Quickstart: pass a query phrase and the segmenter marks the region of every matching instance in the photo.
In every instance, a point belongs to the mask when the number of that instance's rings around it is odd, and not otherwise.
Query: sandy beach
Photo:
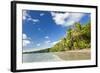
[[[91,50],[89,49],[85,49],[81,50],[74,50],[70,51],[58,52],[53,53],[63,60],[67,60],[65,61],[70,60],[86,60],[91,59]]]

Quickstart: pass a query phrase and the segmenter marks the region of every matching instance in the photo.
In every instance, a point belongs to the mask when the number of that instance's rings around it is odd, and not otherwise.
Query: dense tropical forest
[[[64,51],[73,50],[88,49],[91,47],[91,24],[89,21],[87,24],[83,25],[79,23],[76,23],[67,30],[66,35],[65,37],[61,39],[62,40],[53,46],[53,47],[42,50],[36,51],[32,53],[36,53],[49,52],[57,52]]]
[[[51,48],[50,49],[49,51],[52,52],[64,51],[69,50],[85,49],[89,49],[91,46],[91,24],[89,21],[87,24],[83,25],[79,23],[75,23],[71,28],[69,28],[66,34],[66,37],[64,38],[58,43]]]

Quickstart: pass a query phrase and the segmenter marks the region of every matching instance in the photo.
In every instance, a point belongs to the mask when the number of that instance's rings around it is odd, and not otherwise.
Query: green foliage
[[[49,52],[56,52],[61,51],[72,50],[79,49],[90,48],[91,44],[90,46],[91,42],[90,44],[91,40],[90,42],[91,38],[91,27],[90,23],[91,25],[90,21],[88,24],[82,25],[79,23],[75,23],[70,29],[69,27],[69,31],[68,29],[66,35],[68,35],[64,38],[58,43],[51,48],[49,48]]]

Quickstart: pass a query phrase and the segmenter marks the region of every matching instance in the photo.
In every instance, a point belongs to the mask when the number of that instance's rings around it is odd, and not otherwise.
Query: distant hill
[[[23,54],[34,53],[40,53],[49,52],[50,50],[50,48],[45,48],[47,49],[42,49],[40,50],[27,52],[23,52]]]

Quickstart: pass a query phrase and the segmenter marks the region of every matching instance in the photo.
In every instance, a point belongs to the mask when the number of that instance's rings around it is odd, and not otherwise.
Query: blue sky
[[[23,50],[26,51],[30,50],[32,51],[36,50],[43,49],[51,47],[57,43],[66,35],[67,29],[71,26],[76,22],[80,22],[82,24],[88,23],[88,22],[90,19],[90,14],[88,13],[80,13],[76,12],[78,13],[72,12],[61,12],[47,11],[43,11],[27,10],[23,10],[22,28],[23,33],[22,31],[23,38],[22,36],[23,40],[22,38],[23,42]]]

